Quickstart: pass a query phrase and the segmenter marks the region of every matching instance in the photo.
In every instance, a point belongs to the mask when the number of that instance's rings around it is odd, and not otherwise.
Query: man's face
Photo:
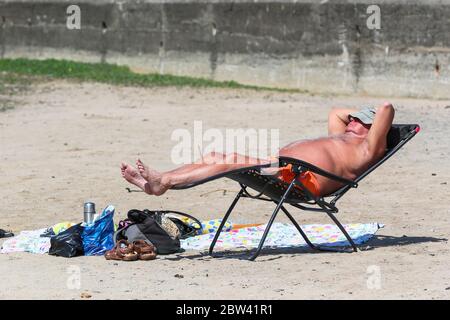
[[[360,136],[364,136],[367,135],[370,129],[371,125],[369,124],[365,124],[358,119],[359,118],[354,118],[352,117],[347,127],[345,132],[351,132],[355,134]]]

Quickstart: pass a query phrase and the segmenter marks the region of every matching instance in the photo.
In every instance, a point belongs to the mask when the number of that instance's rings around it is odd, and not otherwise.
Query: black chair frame
[[[261,174],[261,169],[275,165],[269,164],[248,167],[235,170],[213,176],[188,185],[176,186],[172,188],[178,190],[190,188],[219,178],[226,177],[237,181],[241,188],[232,202],[225,214],[209,248],[209,254],[213,256],[213,250],[225,224],[239,200],[243,198],[274,202],[276,206],[272,214],[255,253],[248,259],[254,261],[261,252],[268,234],[276,217],[280,210],[288,217],[308,245],[315,250],[341,252],[358,252],[358,247],[335,215],[339,211],[335,203],[352,188],[356,188],[359,182],[382,164],[394,154],[419,132],[420,128],[417,124],[394,124],[389,132],[387,139],[387,151],[383,157],[353,181],[330,173],[302,160],[286,157],[279,157],[279,166],[283,167],[290,164],[295,177],[289,184],[272,175]],[[295,208],[307,211],[324,212],[338,227],[350,244],[350,248],[338,249],[329,247],[314,245],[286,207],[286,203]],[[306,171],[309,171],[344,184],[340,189],[326,196],[315,196],[296,178]],[[254,195],[250,194],[248,188],[256,190],[258,194]]]

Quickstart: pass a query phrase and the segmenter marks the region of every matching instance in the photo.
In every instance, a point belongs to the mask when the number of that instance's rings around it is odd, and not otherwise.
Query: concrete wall
[[[125,64],[138,71],[198,76],[219,80],[234,80],[248,84],[305,89],[313,92],[444,98],[450,98],[450,1],[185,1],[145,1],[93,0],[89,1],[37,0],[0,0],[0,57],[61,58],[83,61]],[[77,4],[81,10],[81,30],[69,30],[66,25],[67,18],[66,9],[70,4]],[[375,3],[381,8],[381,30],[367,28],[367,7]]]

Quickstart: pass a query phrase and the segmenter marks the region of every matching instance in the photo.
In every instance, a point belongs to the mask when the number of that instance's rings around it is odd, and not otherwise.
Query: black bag
[[[198,230],[201,230],[201,222],[197,219],[187,214],[181,212],[166,210],[156,211],[132,209],[128,213],[128,219],[121,221],[120,225],[125,225],[118,229],[114,237],[116,242],[122,239],[132,242],[138,240],[144,240],[152,244],[156,247],[158,254],[169,254],[179,252],[181,247],[180,240],[196,234]],[[197,222],[198,228],[186,225],[182,220],[168,214],[175,214],[185,216]]]
[[[80,223],[71,227],[55,236],[52,236],[50,239],[51,246],[49,250],[49,254],[57,256],[68,257],[66,258],[82,255],[84,254],[83,249],[83,244],[81,235],[82,231],[82,227]]]

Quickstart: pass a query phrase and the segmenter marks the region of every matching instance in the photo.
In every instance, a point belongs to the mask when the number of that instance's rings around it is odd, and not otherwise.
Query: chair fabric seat
[[[256,170],[250,170],[242,172],[236,173],[225,176],[244,185],[276,201],[280,201],[282,196],[284,195],[289,185],[289,184],[281,180],[274,176],[268,175],[263,175]],[[301,203],[307,201],[306,195],[298,188],[293,188],[285,200],[286,203]]]

